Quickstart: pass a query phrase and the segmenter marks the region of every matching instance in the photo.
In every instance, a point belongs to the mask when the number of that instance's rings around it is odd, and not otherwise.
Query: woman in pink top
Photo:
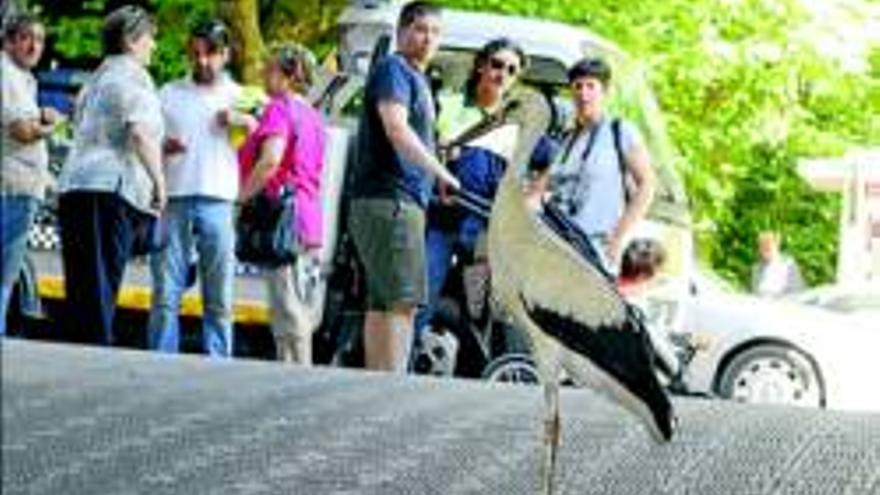
[[[267,61],[264,71],[264,84],[270,99],[262,114],[256,130],[250,134],[239,152],[242,183],[240,201],[245,201],[264,189],[271,195],[277,195],[285,188],[295,192],[296,229],[303,252],[294,265],[283,266],[269,271],[267,276],[273,333],[275,337],[277,354],[281,361],[311,365],[311,335],[319,322],[312,315],[317,313],[309,308],[303,291],[297,283],[298,268],[313,265],[322,241],[322,222],[319,190],[324,160],[324,147],[326,135],[321,116],[302,96],[311,84],[315,66],[314,59],[310,52],[298,45],[285,45],[274,52]]]

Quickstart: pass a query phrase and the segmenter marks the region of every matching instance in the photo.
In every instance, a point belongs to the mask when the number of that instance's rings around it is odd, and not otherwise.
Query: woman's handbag
[[[236,255],[240,261],[268,267],[276,267],[295,262],[299,249],[298,239],[295,229],[295,196],[292,191],[283,189],[276,198],[262,191],[241,206],[236,224]]]

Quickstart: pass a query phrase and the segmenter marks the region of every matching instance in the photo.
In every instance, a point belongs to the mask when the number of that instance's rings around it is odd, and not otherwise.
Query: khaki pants
[[[271,311],[271,326],[275,341],[278,360],[308,366],[312,365],[312,335],[318,324],[316,311],[307,301],[302,287],[297,282],[297,264],[310,262],[306,256],[301,256],[295,263],[270,270],[267,274],[267,282]]]

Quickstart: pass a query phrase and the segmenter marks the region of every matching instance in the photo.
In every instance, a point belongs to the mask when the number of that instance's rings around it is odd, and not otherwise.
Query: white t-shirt
[[[2,135],[0,135],[0,152],[2,152],[2,169],[0,169],[0,188],[3,194],[26,195],[42,198],[48,179],[48,153],[45,140],[41,139],[28,143],[21,143],[12,137],[10,129],[13,123],[18,120],[40,119],[40,110],[37,104],[37,81],[30,72],[18,66],[4,50],[0,50],[0,68],[2,91],[0,114]]]
[[[758,295],[767,296],[779,296],[789,292],[795,291],[799,288],[796,282],[796,275],[792,272],[796,269],[793,265],[793,261],[788,256],[780,255],[768,262],[759,265],[758,279],[755,287],[755,291]]]
[[[218,124],[217,115],[220,110],[233,108],[241,90],[240,86],[224,74],[215,84],[208,86],[195,84],[190,78],[170,82],[162,88],[160,95],[167,136],[181,140],[187,148],[184,152],[170,155],[165,160],[165,175],[168,197],[201,196],[232,201],[238,196],[239,174],[236,152],[229,139],[228,129]]]

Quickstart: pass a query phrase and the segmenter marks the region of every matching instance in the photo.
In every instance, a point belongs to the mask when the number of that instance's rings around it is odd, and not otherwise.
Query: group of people
[[[235,259],[235,205],[258,194],[279,195],[282,189],[295,192],[296,228],[303,263],[315,256],[323,238],[319,192],[326,132],[320,114],[304,99],[316,69],[313,55],[298,44],[285,44],[272,51],[264,66],[264,88],[269,99],[256,116],[237,108],[242,88],[225,72],[231,39],[226,25],[214,18],[193,26],[187,46],[190,74],[158,89],[147,69],[155,47],[156,22],[147,11],[137,6],[122,6],[106,16],[102,29],[103,60],[78,96],[74,118],[74,143],[57,183],[66,309],[63,324],[64,340],[112,346],[116,302],[125,267],[135,254],[149,250],[153,289],[148,328],[148,347],[174,353],[180,348],[179,311],[181,298],[190,283],[190,268],[194,263],[201,286],[203,306],[203,350],[212,357],[232,356]],[[26,250],[27,233],[48,184],[46,139],[61,119],[54,110],[37,107],[37,83],[31,72],[42,56],[45,26],[32,14],[18,14],[4,22],[2,138],[3,304],[0,322],[5,322],[6,307]],[[304,300],[296,290],[293,267],[282,266],[267,273],[273,328],[281,359],[306,364],[311,362],[311,332],[318,323],[308,321]],[[240,126],[248,136],[238,150],[230,139],[230,129]]]
[[[490,145],[484,135],[460,142],[474,126],[505,110],[508,92],[527,65],[528,57],[513,39],[490,40],[476,55],[463,92],[438,94],[436,106],[426,70],[437,50],[442,34],[442,12],[432,4],[416,1],[403,6],[397,25],[397,52],[382,59],[371,71],[366,84],[365,108],[357,144],[358,157],[353,182],[350,230],[366,275],[367,311],[363,330],[366,366],[370,368],[404,372],[411,361],[412,346],[430,322],[453,255],[459,260],[471,257],[488,224],[486,217],[455,204],[449,198],[457,193],[490,201],[519,143],[517,134],[495,132]],[[567,74],[575,110],[575,124],[556,147],[541,141],[539,162],[546,164],[528,179],[524,198],[538,210],[545,201],[558,202],[594,245],[607,272],[616,274],[624,245],[646,212],[653,196],[655,178],[644,141],[636,127],[625,121],[613,125],[604,108],[611,77],[611,67],[601,58],[587,58],[576,63]],[[448,158],[444,164],[438,159],[438,148]],[[558,147],[559,154],[545,150]],[[632,181],[632,192],[624,183]]]
[[[285,44],[272,51],[264,66],[264,84],[269,100],[257,115],[237,108],[243,88],[226,73],[231,35],[221,20],[208,20],[193,27],[187,45],[190,73],[157,89],[147,69],[155,46],[156,21],[140,7],[124,6],[107,15],[102,30],[103,60],[78,98],[74,122],[75,143],[59,177],[59,213],[66,298],[65,339],[87,343],[112,345],[115,305],[125,266],[139,248],[145,227],[159,228],[161,241],[149,258],[154,289],[148,327],[148,347],[174,353],[180,348],[179,307],[195,263],[203,299],[203,350],[215,358],[232,356],[236,205],[258,194],[278,195],[293,190],[296,207],[295,227],[304,263],[318,253],[323,235],[320,192],[326,133],[320,113],[305,99],[316,69],[314,56],[298,44]],[[490,202],[521,141],[517,131],[470,135],[482,123],[504,114],[511,90],[529,60],[515,41],[505,38],[490,41],[475,56],[465,86],[434,93],[427,71],[442,36],[442,12],[436,5],[417,0],[402,7],[397,26],[397,51],[380,59],[368,74],[352,172],[348,224],[366,283],[366,311],[363,334],[366,368],[405,372],[412,360],[413,345],[429,327],[452,261],[472,259],[487,228],[487,216],[463,207],[451,199],[460,193]],[[572,127],[557,140],[542,139],[532,154],[535,165],[524,179],[524,199],[537,211],[549,202],[557,205],[590,240],[604,270],[616,276],[623,260],[622,287],[625,293],[655,273],[664,258],[660,245],[644,242],[624,256],[624,248],[652,201],[656,181],[644,140],[635,124],[609,116],[605,108],[612,76],[610,66],[598,57],[575,62],[567,74],[575,114]],[[37,17],[23,13],[4,22],[2,64],[2,282],[0,325],[4,325],[9,295],[23,261],[28,231],[48,183],[46,139],[63,118],[54,110],[37,106],[37,83],[31,72],[42,55],[45,29]],[[279,359],[307,365],[311,363],[311,334],[317,326],[297,286],[295,266],[285,265],[266,271],[272,327]],[[778,265],[764,267],[760,291],[770,290],[784,278]],[[237,148],[229,138],[231,127],[247,131],[245,143]]]

